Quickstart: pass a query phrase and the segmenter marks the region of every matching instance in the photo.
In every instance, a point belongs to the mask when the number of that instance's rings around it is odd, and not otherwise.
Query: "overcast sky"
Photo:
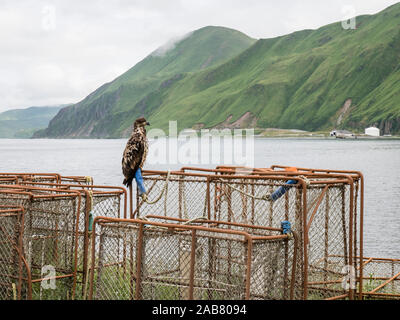
[[[397,2],[393,0],[220,0],[91,0],[82,1],[72,0],[47,1],[35,0],[0,0],[0,112],[14,108],[72,103],[78,102],[105,82],[110,82],[170,39],[208,25],[223,26],[239,30],[254,38],[268,38],[286,34],[303,29],[314,29],[327,24],[347,19],[349,15],[374,14]]]

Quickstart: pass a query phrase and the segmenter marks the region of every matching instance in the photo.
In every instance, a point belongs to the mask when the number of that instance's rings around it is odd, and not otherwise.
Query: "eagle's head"
[[[151,125],[150,124],[146,119],[142,117],[143,118],[138,118],[134,123],[134,129],[144,127],[147,125]]]

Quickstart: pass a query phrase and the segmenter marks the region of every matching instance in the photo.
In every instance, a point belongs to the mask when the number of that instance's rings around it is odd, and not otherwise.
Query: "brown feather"
[[[132,134],[127,143],[123,154],[122,163],[122,171],[125,178],[123,184],[129,187],[132,183],[132,181],[138,168],[142,168],[146,159],[148,147],[148,143],[144,126],[135,127]]]

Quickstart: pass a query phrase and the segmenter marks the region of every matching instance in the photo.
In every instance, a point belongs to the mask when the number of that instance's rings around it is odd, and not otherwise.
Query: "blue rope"
[[[288,186],[281,186],[281,187],[276,190],[276,191],[271,194],[271,199],[274,201],[278,200],[280,198],[288,191],[290,187]],[[297,184],[297,180],[290,180],[286,182],[286,184],[291,185]]]
[[[146,189],[145,189],[142,175],[141,170],[139,167],[135,173],[135,178],[137,185],[139,189],[139,194],[141,195],[146,193]]]

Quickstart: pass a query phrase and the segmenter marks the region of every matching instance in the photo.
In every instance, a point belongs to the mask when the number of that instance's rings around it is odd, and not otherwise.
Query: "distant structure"
[[[380,129],[379,129],[375,127],[370,127],[365,129],[365,134],[369,136],[379,137],[380,135]]]
[[[330,136],[334,136],[334,137],[342,139],[351,138],[358,138],[352,132],[345,130],[332,130],[334,131],[330,132]]]

